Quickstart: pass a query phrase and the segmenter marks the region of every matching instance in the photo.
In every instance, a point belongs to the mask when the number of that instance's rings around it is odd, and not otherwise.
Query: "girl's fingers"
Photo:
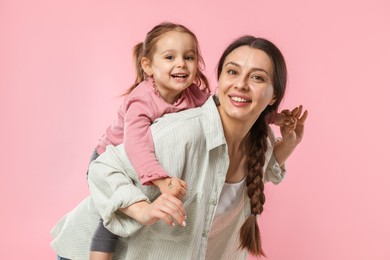
[[[184,189],[187,189],[187,185],[186,182],[180,179],[179,181],[181,185]]]

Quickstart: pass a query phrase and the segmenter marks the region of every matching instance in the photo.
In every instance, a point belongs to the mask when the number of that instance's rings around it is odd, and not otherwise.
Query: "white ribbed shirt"
[[[217,259],[212,256],[230,255],[245,259],[246,253],[238,250],[238,239],[239,235],[237,231],[250,212],[249,200],[244,191],[241,202],[232,210],[233,214],[226,213],[227,222],[221,221],[213,223],[216,209],[224,183],[229,161],[227,146],[220,118],[212,97],[201,107],[167,115],[155,122],[151,127],[157,159],[170,175],[183,179],[187,182],[188,188],[184,203],[187,216],[187,227],[178,226],[171,227],[162,221],[150,226],[144,226],[120,212],[117,208],[123,208],[142,200],[152,201],[160,194],[156,186],[145,186],[141,184],[125,153],[123,145],[115,147],[111,146],[91,164],[89,171],[89,184],[92,195],[82,202],[62,219],[52,230],[53,240],[51,245],[58,255],[74,260],[81,259],[88,259],[90,242],[100,216],[108,229],[121,237],[113,259],[166,259],[175,260],[192,259],[196,260],[203,259]],[[273,156],[274,137],[271,128],[266,156],[264,180],[279,183],[285,175],[285,169],[279,166]],[[210,237],[219,243],[207,245]]]

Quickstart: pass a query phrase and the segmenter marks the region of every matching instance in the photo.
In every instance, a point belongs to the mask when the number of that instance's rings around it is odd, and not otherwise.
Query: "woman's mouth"
[[[251,100],[242,98],[243,97],[231,96],[230,97],[231,99],[236,102],[243,103],[247,103],[251,102]]]

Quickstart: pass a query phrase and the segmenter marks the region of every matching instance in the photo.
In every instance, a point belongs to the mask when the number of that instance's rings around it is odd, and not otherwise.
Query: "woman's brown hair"
[[[277,110],[285,92],[287,80],[287,70],[284,58],[279,49],[271,42],[265,39],[251,36],[244,36],[239,38],[229,45],[224,52],[221,57],[218,64],[218,79],[221,74],[226,57],[235,49],[242,46],[247,46],[264,51],[268,55],[271,60],[273,65],[272,80],[276,100],[273,105],[269,105],[261,114],[252,127],[249,132],[248,149],[248,158],[246,164],[247,173],[246,178],[247,191],[250,201],[251,213],[242,226],[240,230],[240,247],[247,250],[252,254],[258,256],[266,256],[262,248],[260,233],[256,216],[263,212],[263,206],[265,202],[263,176],[264,172],[263,168],[265,163],[265,155],[267,148],[268,127],[266,118]]]

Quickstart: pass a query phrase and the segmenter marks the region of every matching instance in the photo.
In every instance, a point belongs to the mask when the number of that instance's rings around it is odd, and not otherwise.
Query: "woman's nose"
[[[240,77],[240,79],[239,77],[235,83],[234,82],[234,87],[237,89],[242,90],[246,90],[248,89],[248,85],[246,79],[244,77]]]

